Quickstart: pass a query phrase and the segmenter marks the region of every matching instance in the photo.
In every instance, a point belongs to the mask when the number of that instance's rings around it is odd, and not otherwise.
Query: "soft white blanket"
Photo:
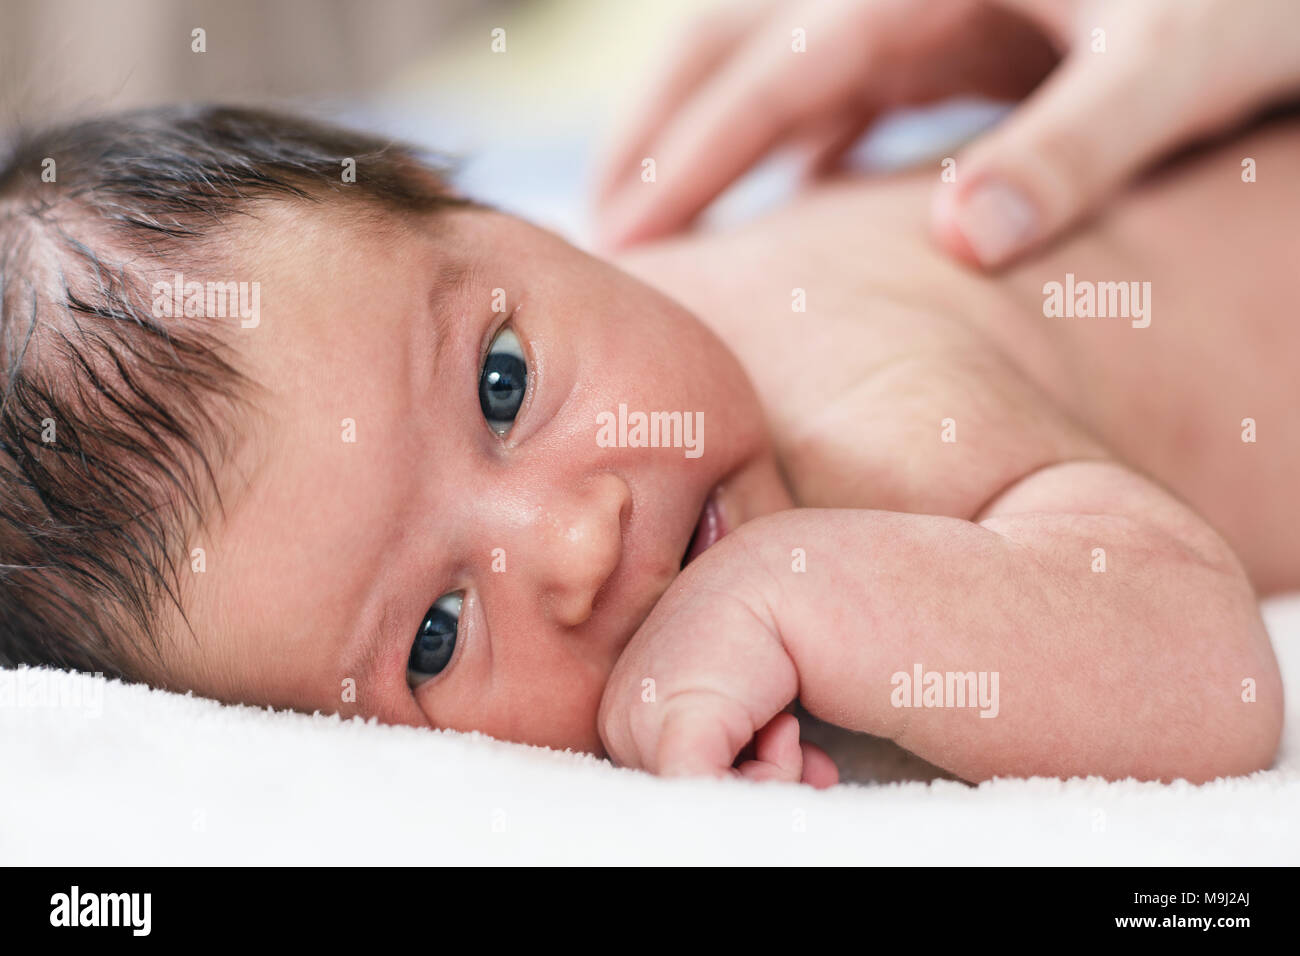
[[[1269,603],[1266,614],[1289,690],[1286,731],[1274,770],[1200,786],[1081,780],[998,780],[975,788],[949,781],[846,785],[822,793],[800,786],[743,782],[664,780],[615,767],[589,756],[502,743],[476,734],[430,731],[232,706],[89,677],[55,672],[0,671],[0,861],[7,864],[708,863],[1050,863],[1300,864],[1300,597]]]

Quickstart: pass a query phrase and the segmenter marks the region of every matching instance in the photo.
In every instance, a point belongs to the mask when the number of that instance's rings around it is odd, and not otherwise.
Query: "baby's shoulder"
[[[1103,451],[988,335],[960,319],[928,311],[877,304],[877,314],[862,321],[856,333],[844,333],[836,348],[827,352],[826,367],[836,385],[815,404],[804,409],[798,426],[789,430],[782,451],[783,462],[802,504],[823,507],[860,507],[971,518],[1002,490],[1031,472],[1059,461],[1103,456]]]

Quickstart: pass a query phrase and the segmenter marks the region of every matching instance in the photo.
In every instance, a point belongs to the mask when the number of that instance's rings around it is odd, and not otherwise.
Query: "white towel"
[[[998,780],[976,787],[950,781],[847,785],[821,792],[800,786],[731,780],[666,780],[618,768],[590,756],[498,742],[477,734],[432,731],[241,707],[71,673],[0,671],[6,697],[0,709],[0,863],[79,865],[148,864],[875,863],[1290,864],[1300,861],[1300,605],[1300,597],[1266,604],[1266,616],[1290,693],[1283,743],[1273,770],[1201,786],[1088,780]]]

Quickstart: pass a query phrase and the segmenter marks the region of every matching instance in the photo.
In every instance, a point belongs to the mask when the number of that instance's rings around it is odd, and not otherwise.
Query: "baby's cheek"
[[[502,740],[599,754],[603,753],[596,724],[599,706],[609,668],[567,660],[533,661],[508,675],[494,674],[487,688],[465,691],[456,715],[447,714],[435,725],[465,731],[478,731]]]
[[[597,716],[608,673],[584,667],[565,666],[563,672],[530,678],[533,684],[531,696],[533,703],[530,711],[525,714],[519,740],[560,749],[568,748],[598,754],[603,753],[597,726]]]

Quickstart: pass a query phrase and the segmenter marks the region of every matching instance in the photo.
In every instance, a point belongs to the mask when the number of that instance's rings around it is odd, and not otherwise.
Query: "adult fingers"
[[[734,50],[760,17],[751,5],[735,5],[711,13],[691,22],[666,49],[665,64],[657,70],[647,88],[634,99],[635,107],[628,110],[607,143],[597,167],[594,194],[597,205],[603,204],[635,169],[646,148],[681,105]]]
[[[1054,74],[1016,111],[957,158],[956,182],[938,185],[931,220],[937,240],[955,256],[986,268],[998,267],[1057,234],[1096,207],[1100,201],[1147,163],[1176,144],[1195,127],[1195,78],[1188,71],[1153,67],[1152,36],[1132,36],[1133,45],[1108,53],[1094,52],[1085,45],[1073,51]]]
[[[640,162],[653,161],[653,176],[630,176],[601,212],[600,233],[605,245],[617,247],[672,232],[690,222],[718,194],[798,125],[847,107],[858,110],[868,94],[872,44],[871,32],[829,20],[839,10],[827,7],[817,20],[817,8],[805,11],[807,16],[783,13],[764,22],[745,38],[739,49],[679,109],[646,148]],[[800,43],[821,44],[815,56]]]

